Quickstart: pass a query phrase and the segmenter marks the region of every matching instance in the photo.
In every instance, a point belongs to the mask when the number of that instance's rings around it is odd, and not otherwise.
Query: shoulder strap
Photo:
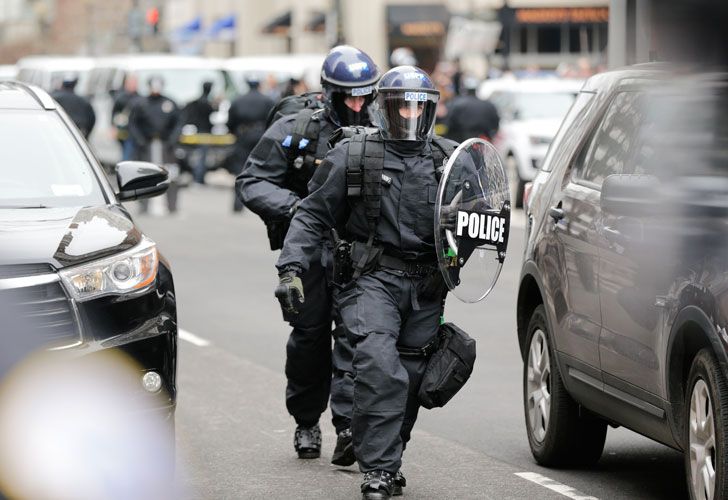
[[[315,109],[307,108],[298,112],[294,121],[294,126],[291,139],[290,144],[286,150],[286,154],[289,165],[297,169],[304,167],[309,167],[315,165],[315,156],[320,128],[320,122],[313,118],[317,110]]]
[[[347,173],[347,197],[361,197],[364,203],[369,235],[365,251],[357,262],[354,262],[354,280],[360,276],[372,255],[381,208],[381,186],[384,161],[384,146],[380,136],[376,134],[357,134],[351,138],[348,146]]]
[[[438,179],[438,181],[443,172],[445,165],[457,147],[455,143],[440,136],[434,135],[431,142],[433,158]]]

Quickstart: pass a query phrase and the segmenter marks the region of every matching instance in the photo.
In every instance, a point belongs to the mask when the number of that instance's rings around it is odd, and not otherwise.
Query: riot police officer
[[[323,106],[312,103],[297,113],[280,118],[266,132],[250,154],[242,172],[236,181],[236,188],[246,206],[261,217],[266,224],[272,250],[281,248],[291,218],[302,200],[309,194],[308,182],[329,148],[327,142],[334,131],[342,126],[366,124],[368,120],[367,106],[372,102],[375,85],[380,76],[378,68],[367,54],[351,46],[337,46],[330,51],[323,63],[321,77]],[[305,273],[300,274],[300,284],[310,299],[297,315],[283,315],[293,328],[287,344],[286,376],[288,380],[286,394],[287,409],[297,423],[294,446],[300,458],[314,458],[320,456],[321,436],[318,421],[326,406],[330,393],[333,421],[338,437],[332,463],[339,465],[352,465],[354,461],[350,424],[352,400],[351,350],[340,327],[334,331],[334,351],[332,356],[331,346],[333,298],[329,278],[330,248],[320,239],[312,250],[313,255]]]
[[[451,153],[455,146],[454,142],[432,136],[439,93],[427,73],[413,66],[399,66],[385,73],[377,86],[377,94],[370,111],[378,131],[358,134],[334,147],[327,155],[312,180],[322,185],[301,203],[294,217],[278,262],[280,281],[276,293],[284,310],[294,310],[311,300],[301,288],[299,277],[316,264],[311,257],[329,226],[338,228],[351,244],[349,252],[351,275],[343,280],[339,303],[344,327],[355,350],[353,365],[355,375],[352,426],[355,454],[364,478],[361,488],[364,499],[385,499],[400,492],[405,482],[400,470],[403,449],[408,441],[419,409],[417,394],[431,348],[435,345],[446,289],[436,266],[433,223],[438,173],[443,157],[438,151],[443,143]]]
[[[50,94],[61,106],[85,137],[88,138],[95,124],[96,116],[90,103],[83,97],[75,93],[75,89],[78,79],[75,74],[68,74],[63,77],[61,85],[59,89]]]

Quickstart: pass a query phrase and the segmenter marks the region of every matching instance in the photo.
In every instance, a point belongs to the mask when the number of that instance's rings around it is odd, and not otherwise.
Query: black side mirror
[[[604,181],[601,188],[600,203],[603,211],[616,216],[643,216],[657,213],[659,206],[657,195],[658,182],[656,177],[649,175],[621,174],[614,174],[607,177]]]
[[[163,193],[169,188],[169,175],[167,170],[152,163],[137,161],[124,161],[116,164],[116,174],[118,189],[117,195],[120,201],[127,201],[153,197]]]

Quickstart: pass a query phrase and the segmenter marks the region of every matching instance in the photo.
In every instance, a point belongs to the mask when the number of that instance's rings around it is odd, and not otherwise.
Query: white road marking
[[[178,334],[179,338],[199,347],[205,347],[210,345],[209,341],[193,334],[187,331],[182,329],[178,329]]]
[[[566,485],[557,482],[549,478],[533,472],[523,472],[519,473],[515,473],[515,475],[549,489],[569,498],[576,500],[599,500],[595,497],[586,495]]]

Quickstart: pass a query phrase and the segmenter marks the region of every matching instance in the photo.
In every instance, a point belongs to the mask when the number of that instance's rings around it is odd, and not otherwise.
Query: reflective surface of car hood
[[[58,268],[78,264],[111,255],[131,248],[141,241],[141,234],[124,210],[114,205],[95,207],[73,207],[18,209],[0,209],[0,265],[17,264],[48,263]]]

